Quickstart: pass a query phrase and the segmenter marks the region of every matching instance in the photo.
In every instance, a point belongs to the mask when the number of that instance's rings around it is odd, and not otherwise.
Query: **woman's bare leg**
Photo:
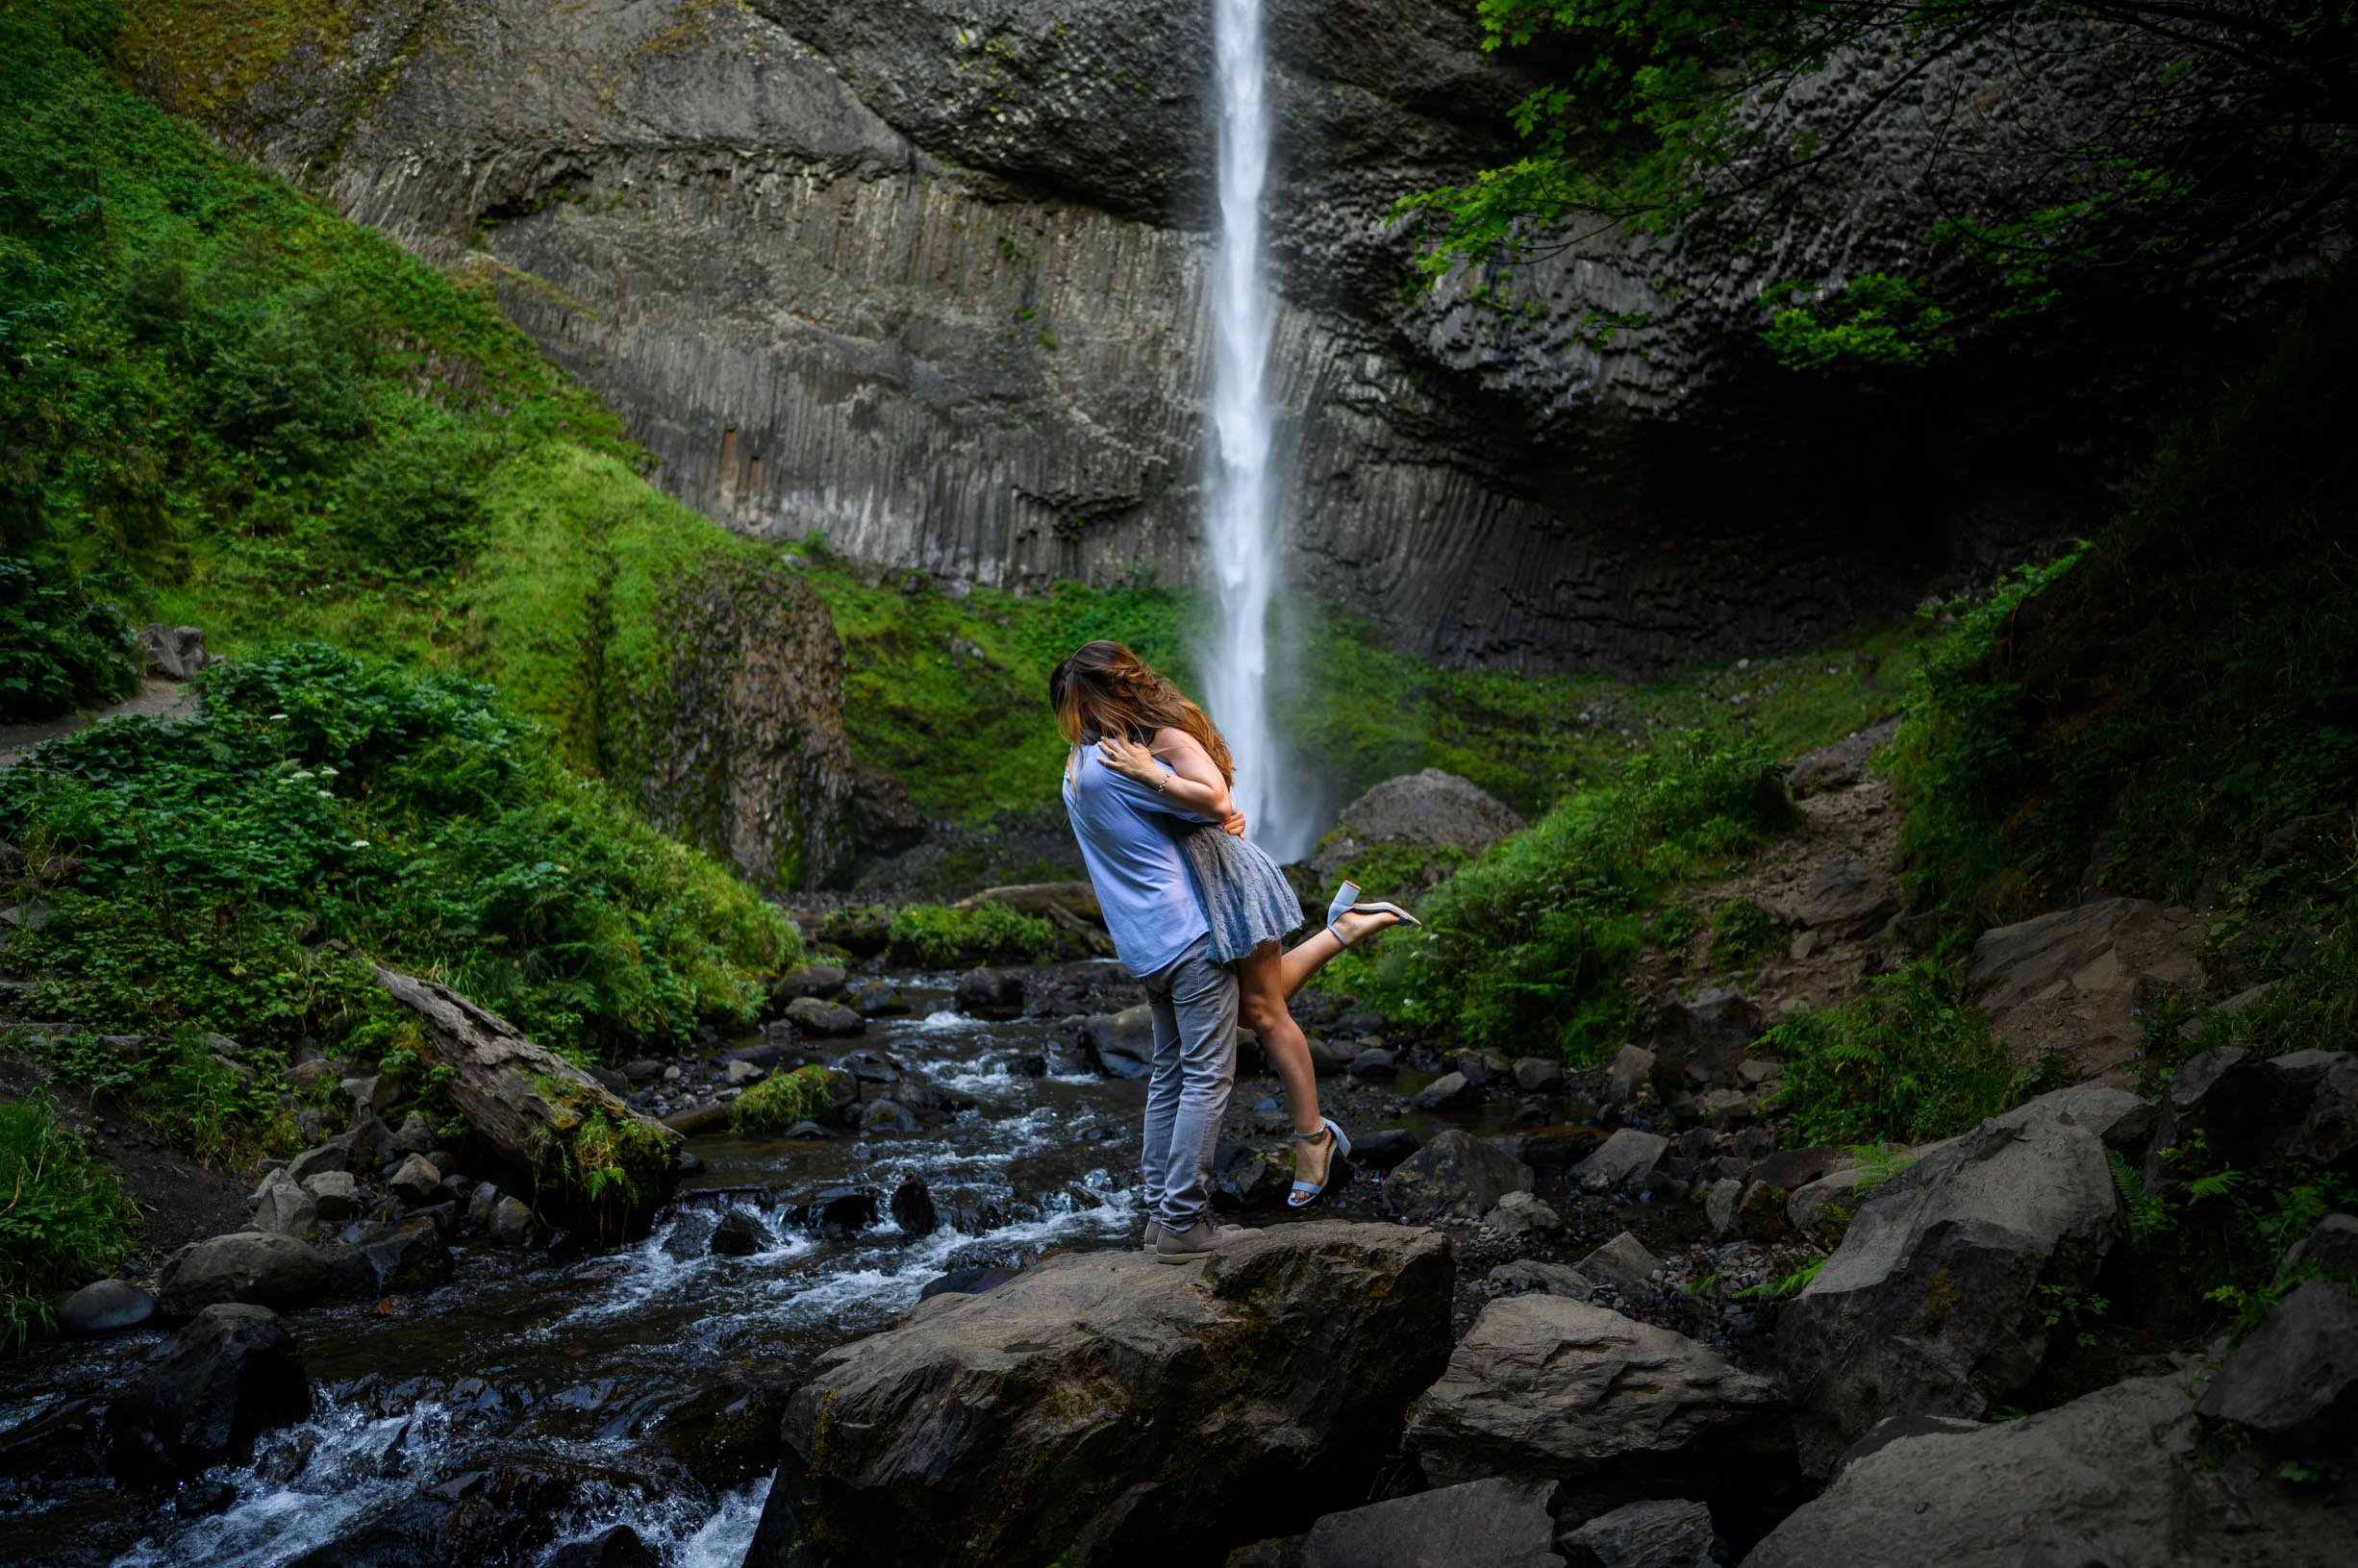
[[[1322,1130],[1315,1069],[1306,1037],[1288,1010],[1285,959],[1292,955],[1281,955],[1275,941],[1264,943],[1236,965],[1241,1020],[1256,1033],[1271,1067],[1286,1090],[1296,1132],[1307,1133]],[[1330,1137],[1293,1143],[1296,1178],[1316,1184],[1324,1180],[1332,1146]],[[1325,941],[1335,943],[1331,934],[1321,933]]]
[[[1345,949],[1335,930],[1323,928],[1280,956],[1282,997],[1290,1001],[1319,969]],[[1397,923],[1395,917],[1387,913],[1345,914],[1338,923],[1353,941]]]

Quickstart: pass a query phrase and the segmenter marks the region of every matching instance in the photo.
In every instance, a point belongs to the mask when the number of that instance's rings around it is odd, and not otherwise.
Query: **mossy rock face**
[[[1397,1440],[1408,1401],[1437,1377],[1449,1356],[1452,1269],[1446,1240],[1432,1231],[1328,1222],[1288,1226],[1242,1240],[1180,1269],[1132,1252],[1059,1256],[980,1295],[933,1297],[893,1329],[829,1353],[790,1399],[784,1426],[787,1451],[749,1565],[783,1565],[803,1548],[834,1561],[1024,1565],[1213,1560],[1226,1538],[1298,1530],[1317,1514],[1361,1501]]]

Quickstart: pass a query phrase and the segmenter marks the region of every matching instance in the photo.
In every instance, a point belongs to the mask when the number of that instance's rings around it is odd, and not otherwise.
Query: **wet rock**
[[[1026,983],[1023,971],[1016,968],[983,967],[969,970],[960,976],[953,1004],[958,1012],[973,1017],[989,1019],[1012,1019],[1021,1016],[1026,999]]]
[[[429,1288],[449,1278],[453,1262],[439,1225],[430,1216],[415,1215],[398,1222],[367,1227],[357,1248],[372,1269],[375,1293],[395,1294]]]
[[[1308,1035],[1304,1041],[1316,1077],[1328,1078],[1342,1074],[1356,1058],[1356,1050],[1352,1048],[1347,1056],[1340,1054],[1318,1035]]]
[[[915,1133],[920,1130],[919,1120],[914,1111],[892,1099],[880,1098],[862,1105],[858,1117],[858,1125],[863,1133]]]
[[[1381,1128],[1353,1134],[1351,1158],[1358,1163],[1374,1169],[1389,1170],[1400,1164],[1416,1153],[1418,1146],[1414,1133],[1402,1128]]]
[[[1530,1190],[1534,1178],[1529,1166],[1457,1128],[1442,1132],[1389,1173],[1382,1185],[1386,1210],[1404,1219],[1422,1220],[1447,1215],[1474,1219],[1490,1211],[1507,1192]]]
[[[855,987],[848,998],[849,1006],[864,1019],[905,1015],[912,1010],[911,1004],[896,986],[882,981],[871,981]]]
[[[1281,1207],[1291,1188],[1292,1169],[1286,1161],[1253,1146],[1223,1141],[1215,1149],[1212,1194],[1215,1205],[1228,1212]]]
[[[156,1485],[246,1455],[261,1432],[306,1418],[311,1406],[310,1387],[298,1348],[276,1315],[261,1306],[217,1303],[205,1308],[167,1342],[159,1357],[142,1370],[109,1406],[105,1425],[110,1468],[134,1485]]]
[[[391,1147],[400,1153],[424,1155],[436,1150],[437,1140],[432,1129],[421,1114],[413,1112],[404,1119],[391,1141]]]
[[[1554,1520],[1549,1510],[1552,1483],[1484,1479],[1397,1498],[1319,1517],[1301,1541],[1299,1568],[1429,1568],[1436,1564],[1465,1564],[1468,1568],[1561,1568],[1553,1547]]]
[[[1511,1151],[1539,1172],[1568,1171],[1576,1167],[1599,1147],[1606,1135],[1592,1127],[1555,1126],[1535,1128],[1519,1133]]]
[[[488,1231],[490,1225],[494,1208],[502,1195],[497,1186],[486,1181],[477,1184],[470,1193],[464,1214],[464,1222],[471,1230]]]
[[[1714,1568],[1725,1558],[1725,1545],[1718,1539],[1708,1506],[1696,1501],[1666,1499],[1632,1503],[1561,1531],[1554,1541],[1566,1568]]]
[[[940,1216],[928,1185],[922,1177],[911,1176],[892,1192],[889,1206],[890,1214],[898,1228],[913,1238],[931,1234],[940,1226]]]
[[[349,1171],[353,1160],[352,1134],[344,1133],[331,1138],[322,1144],[296,1156],[286,1167],[286,1175],[299,1185],[316,1174]]]
[[[625,1063],[622,1069],[624,1075],[631,1083],[641,1084],[655,1082],[664,1078],[667,1064],[655,1058],[634,1058]]]
[[[1523,1057],[1513,1063],[1513,1077],[1518,1087],[1526,1093],[1542,1094],[1562,1092],[1568,1082],[1564,1064],[1558,1060]]]
[[[1449,1058],[1450,1067],[1473,1086],[1484,1088],[1503,1085],[1513,1078],[1513,1066],[1509,1059],[1495,1053],[1465,1049]]]
[[[2227,1421],[2286,1446],[2347,1453],[2358,1431],[2358,1298],[2343,1285],[2320,1278],[2304,1281],[2273,1307],[2258,1330],[2233,1351],[2203,1396],[2198,1410],[2207,1418]]]
[[[1035,1079],[1048,1076],[1049,1064],[1043,1056],[1036,1054],[1027,1054],[1009,1058],[1002,1064],[1003,1069],[1010,1077]]]
[[[1588,1279],[1570,1267],[1536,1259],[1516,1259],[1492,1269],[1487,1282],[1495,1295],[1520,1294],[1535,1291],[1586,1302],[1593,1295],[1593,1287]]]
[[[282,1168],[268,1172],[249,1199],[254,1210],[253,1227],[257,1230],[300,1237],[316,1229],[320,1218],[314,1199]]]
[[[564,1521],[580,1517],[585,1504],[608,1508],[644,1503],[650,1482],[643,1475],[538,1456],[464,1470],[395,1504],[367,1510],[334,1538],[295,1558],[288,1568],[485,1568],[489,1564],[537,1562]]]
[[[880,1210],[877,1192],[865,1187],[841,1185],[824,1188],[793,1205],[791,1211],[794,1222],[824,1235],[840,1238],[855,1235],[876,1226]]]
[[[1643,1189],[1668,1146],[1668,1140],[1660,1134],[1624,1128],[1616,1131],[1572,1171],[1574,1181],[1590,1192]]]
[[[775,1239],[758,1218],[741,1208],[732,1207],[716,1224],[708,1242],[708,1250],[714,1255],[725,1257],[749,1257],[775,1246]]]
[[[592,1540],[565,1542],[543,1559],[542,1568],[660,1568],[664,1558],[650,1547],[627,1525],[615,1525]]]
[[[863,1048],[841,1055],[831,1064],[837,1071],[847,1074],[860,1083],[890,1084],[899,1083],[903,1076],[900,1064],[883,1052],[869,1048]]]
[[[491,1206],[486,1239],[494,1247],[516,1249],[530,1244],[535,1229],[535,1214],[522,1201],[511,1195],[500,1195]]]
[[[719,1100],[708,1100],[695,1103],[663,1117],[661,1124],[685,1137],[697,1136],[719,1132],[728,1125],[728,1104]]]
[[[809,1141],[824,1141],[832,1139],[835,1135],[817,1122],[807,1120],[795,1123],[788,1129],[785,1134],[786,1138]]]
[[[1585,1257],[1575,1267],[1592,1283],[1611,1283],[1625,1299],[1640,1300],[1657,1290],[1652,1279],[1664,1266],[1630,1232],[1622,1231]]]
[[[131,1282],[118,1279],[102,1279],[75,1290],[57,1310],[57,1327],[63,1334],[87,1337],[145,1324],[155,1313],[157,1305],[155,1294]]]
[[[1791,1475],[1792,1449],[1782,1392],[1771,1380],[1738,1370],[1711,1348],[1681,1335],[1565,1296],[1531,1294],[1489,1304],[1450,1358],[1448,1370],[1413,1406],[1404,1446],[1430,1485],[1445,1485],[1489,1476],[1563,1481],[1566,1510],[1611,1506],[1635,1494],[1669,1492],[1711,1498],[1761,1488]]]
[[[1411,1104],[1418,1109],[1433,1112],[1463,1111],[1478,1108],[1483,1098],[1482,1087],[1455,1071],[1442,1075],[1411,1096]]]
[[[1536,1235],[1552,1235],[1562,1232],[1565,1223],[1555,1210],[1528,1190],[1506,1193],[1483,1220],[1484,1227],[1503,1238],[1519,1240]]]
[[[1091,1015],[1083,1023],[1084,1037],[1095,1071],[1116,1079],[1134,1080],[1145,1078],[1151,1070],[1152,1045],[1152,1023],[1150,1008],[1141,1004],[1114,1014]]]
[[[723,1068],[723,1083],[732,1087],[741,1087],[757,1082],[767,1076],[765,1068],[751,1062],[740,1059],[732,1059]]]
[[[1794,1388],[1803,1463],[1812,1475],[1825,1475],[1843,1450],[1888,1415],[1918,1413],[1976,1417],[2036,1375],[2047,1350],[2042,1288],[2087,1293],[2121,1228],[2120,1207],[2099,1137],[2067,1114],[2069,1101],[2044,1096],[1962,1137],[1933,1146],[1915,1163],[1875,1188],[1819,1274],[1779,1314],[1777,1355]]]
[[[1989,1426],[1942,1423],[1943,1430],[1910,1431],[1850,1455],[1822,1494],[1791,1514],[1744,1558],[1744,1568],[2016,1568],[2019,1565],[2117,1564],[2146,1568],[2215,1568],[2225,1563],[2293,1565],[2347,1561],[2352,1542],[2349,1527],[2331,1510],[2293,1499],[2247,1465],[2206,1466],[2189,1385],[2175,1376],[2129,1381],[2028,1417]]]
[[[841,1037],[862,1034],[867,1026],[859,1014],[846,1008],[806,995],[787,1005],[783,1015],[804,1033],[820,1037]]]
[[[1697,1091],[1734,1082],[1737,1064],[1747,1057],[1749,1048],[1770,1025],[1761,1008],[1731,986],[1705,986],[1691,998],[1669,997],[1658,1008],[1651,1080],[1665,1097],[1680,1091]]]
[[[921,1288],[919,1301],[944,1295],[978,1295],[997,1287],[1017,1277],[1021,1271],[1018,1267],[1005,1264],[984,1264],[952,1269],[929,1282]]]
[[[784,974],[773,988],[773,997],[782,1005],[805,998],[828,998],[839,994],[845,984],[846,972],[841,966],[830,963],[813,963],[799,966]]]
[[[313,1247],[298,1239],[274,1232],[240,1232],[213,1237],[185,1247],[166,1263],[159,1280],[158,1310],[168,1318],[191,1316],[215,1304],[241,1303],[278,1308],[293,1307],[317,1299],[328,1287],[327,1266]]]
[[[1838,858],[1826,862],[1796,894],[1774,911],[1797,926],[1837,937],[1866,938],[1881,929],[1901,908],[1898,889],[1891,878],[1853,859]]]
[[[891,1329],[826,1353],[791,1400],[785,1425],[787,1454],[747,1568],[781,1568],[806,1539],[845,1562],[1064,1562],[1081,1568],[1129,1561],[1200,1562],[1214,1557],[1232,1516],[1275,1492],[1305,1502],[1355,1493],[1393,1441],[1403,1403],[1437,1373],[1447,1353],[1450,1268],[1445,1241],[1434,1233],[1388,1226],[1309,1223],[1274,1228],[1178,1268],[1133,1251],[1057,1256],[981,1295],[935,1295]],[[956,1421],[908,1419],[918,1407],[960,1411]]]
[[[973,1108],[977,1103],[971,1097],[950,1089],[911,1074],[893,1090],[893,1098],[927,1119],[936,1119]]]
[[[1389,1080],[1396,1075],[1398,1067],[1395,1052],[1382,1048],[1368,1048],[1356,1053],[1346,1070],[1351,1077],[1366,1080]]]

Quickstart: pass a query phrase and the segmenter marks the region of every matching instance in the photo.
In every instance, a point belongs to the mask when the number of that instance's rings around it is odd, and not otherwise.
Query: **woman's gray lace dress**
[[[1247,838],[1231,834],[1216,825],[1179,831],[1178,841],[1194,891],[1210,929],[1209,958],[1228,964],[1249,954],[1259,943],[1279,939],[1301,926],[1305,917],[1299,900],[1277,864]]]

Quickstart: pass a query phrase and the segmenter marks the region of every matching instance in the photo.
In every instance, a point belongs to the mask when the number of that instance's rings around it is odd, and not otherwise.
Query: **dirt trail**
[[[0,726],[0,768],[11,766],[40,743],[118,716],[181,717],[195,712],[199,695],[192,684],[151,676],[143,679],[138,692],[122,702],[31,724]]]

